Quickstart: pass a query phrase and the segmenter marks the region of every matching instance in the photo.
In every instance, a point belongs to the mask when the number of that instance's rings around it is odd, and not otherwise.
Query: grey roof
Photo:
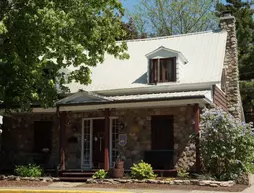
[[[105,55],[105,61],[101,64],[99,64],[95,67],[91,67],[92,75],[91,74],[92,83],[86,86],[75,82],[68,85],[72,94],[73,93],[78,92],[80,89],[88,91],[98,91],[120,89],[144,87],[151,87],[147,83],[147,77],[148,61],[146,55],[152,52],[162,46],[167,49],[176,51],[182,54],[188,61],[188,63],[183,65],[180,71],[181,75],[177,83],[165,83],[169,85],[176,84],[215,82],[220,82],[224,60],[227,32],[223,31],[216,32],[208,31],[210,32],[205,32],[171,36],[138,40],[127,41],[129,56],[130,54],[130,59],[126,60],[119,60],[110,55]],[[67,72],[74,70],[73,66],[64,70]]]
[[[169,100],[175,98],[181,99],[182,98],[191,97],[195,98],[196,97],[203,97],[211,101],[211,91],[207,90],[202,90],[204,91],[199,91],[179,92],[163,93],[139,94],[133,95],[113,96],[99,96],[97,95],[95,99],[92,95],[91,95],[85,92],[79,92],[58,102],[58,104],[79,104],[104,103],[117,102],[134,101],[147,100],[164,99],[162,100],[167,99]]]

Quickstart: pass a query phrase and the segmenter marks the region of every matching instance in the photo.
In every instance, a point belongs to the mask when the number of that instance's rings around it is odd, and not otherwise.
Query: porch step
[[[72,176],[87,177],[92,177],[94,173],[95,172],[65,172],[61,173],[61,176],[66,176],[64,177]]]
[[[60,181],[70,181],[75,182],[73,181],[79,182],[83,182],[87,181],[87,179],[91,178],[95,172],[96,171],[90,171],[74,170],[68,170],[70,171],[66,170],[68,171],[61,171],[59,172],[60,176]]]
[[[69,182],[86,182],[88,178],[89,180],[89,177],[60,177],[60,181]]]

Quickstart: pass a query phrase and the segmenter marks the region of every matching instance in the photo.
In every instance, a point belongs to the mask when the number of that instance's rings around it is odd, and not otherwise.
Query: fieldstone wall
[[[114,115],[119,117],[120,121],[124,124],[124,130],[122,131],[128,135],[128,142],[126,146],[120,150],[123,151],[126,158],[125,163],[125,168],[128,169],[132,166],[133,163],[136,163],[143,159],[144,159],[144,151],[150,150],[151,146],[151,123],[150,125],[151,116],[158,115],[173,115],[174,117],[174,164],[176,168],[181,169],[179,168],[190,170],[188,169],[192,169],[195,164],[195,147],[193,139],[192,141],[193,129],[192,119],[193,113],[193,106],[187,106],[183,107],[177,107],[154,109],[139,109],[123,110],[114,112]]]
[[[230,113],[236,118],[241,119],[242,114],[241,109],[241,99],[239,85],[239,76],[238,63],[237,42],[236,31],[235,22],[235,18],[229,14],[227,13],[228,14],[222,16],[220,19],[220,28],[227,31],[226,53],[225,54],[224,65],[225,73],[226,85],[225,89],[228,105],[227,103],[227,108]]]
[[[43,155],[42,154],[34,153],[34,121],[52,121],[52,134],[51,132],[52,138],[52,147],[50,156],[47,167],[50,168],[56,168],[58,163],[58,143],[59,139],[58,128],[57,117],[53,114],[47,113],[49,114],[26,114],[15,116],[16,115],[10,116],[5,116],[4,119],[3,132],[1,138],[1,152],[0,167],[6,169],[11,169],[15,167],[15,165],[32,163],[39,159],[41,159]]]
[[[125,163],[125,168],[129,169],[133,164],[138,162],[144,158],[144,151],[151,149],[151,116],[158,115],[170,115],[174,116],[174,166],[179,169],[180,168],[188,170],[192,168],[195,164],[195,146],[192,140],[192,136],[194,132],[192,120],[193,120],[193,106],[189,106],[182,107],[160,108],[138,109],[127,109],[115,110],[111,112],[111,116],[118,117],[120,123],[124,125],[120,133],[125,133],[128,137],[128,141],[126,146],[120,149],[126,158]],[[50,158],[47,167],[50,168],[57,168],[59,160],[58,156],[59,150],[59,130],[57,117],[53,114],[31,114],[29,115],[22,115],[11,117],[4,117],[4,130],[2,138],[2,149],[6,152],[8,152],[9,160],[16,160],[14,165],[19,164],[26,164],[30,162],[34,159],[33,148],[34,141],[33,140],[34,121],[41,121],[45,120],[53,122],[52,135],[52,148]],[[66,169],[80,169],[81,157],[81,140],[82,118],[97,117],[103,117],[105,112],[99,110],[91,112],[67,112],[66,145]],[[4,160],[1,160],[1,166],[6,168],[7,159],[8,155]]]

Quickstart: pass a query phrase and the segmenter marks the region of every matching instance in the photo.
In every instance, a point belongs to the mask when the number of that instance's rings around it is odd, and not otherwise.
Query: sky
[[[138,3],[138,0],[120,0],[120,1],[125,9],[131,10],[132,9],[134,5]]]

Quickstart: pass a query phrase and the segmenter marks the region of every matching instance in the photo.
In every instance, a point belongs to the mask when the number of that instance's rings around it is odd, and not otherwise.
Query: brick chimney
[[[227,38],[225,55],[224,64],[225,82],[226,81],[225,85],[226,87],[225,91],[228,103],[227,106],[229,113],[231,113],[235,118],[242,119],[242,106],[240,93],[239,84],[239,77],[238,62],[237,41],[236,35],[235,18],[236,17],[232,16],[230,12],[223,12],[220,18],[220,28],[227,31]]]

